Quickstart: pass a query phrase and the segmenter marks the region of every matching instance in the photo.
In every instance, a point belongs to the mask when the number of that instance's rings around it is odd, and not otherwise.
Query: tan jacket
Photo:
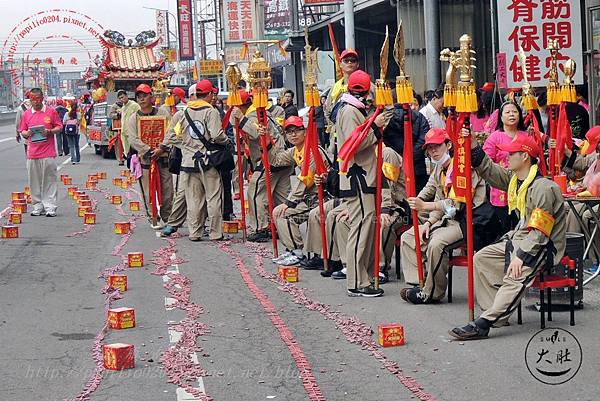
[[[151,161],[145,157],[146,153],[151,150],[150,146],[140,140],[138,129],[139,112],[136,112],[128,118],[123,126],[126,130],[130,146],[138,152],[138,157],[140,157],[142,165],[148,165]],[[160,116],[164,116],[169,122],[170,116],[165,114],[165,112],[158,109],[154,107],[151,115]],[[169,156],[166,155],[162,158],[166,158]],[[165,137],[167,134],[165,132]],[[124,110],[121,112],[124,113]]]
[[[255,109],[250,108],[243,119],[239,121],[239,126],[248,136],[248,146],[250,150],[250,160],[254,169],[262,163],[261,159],[262,151],[260,144],[260,136],[258,130],[258,121]],[[285,145],[285,141],[278,125],[274,123],[272,117],[267,119],[267,125],[268,131],[273,141],[273,145],[279,149],[284,149]],[[270,116],[268,111],[266,115]]]
[[[204,155],[207,149],[191,127],[185,116],[186,109],[200,132],[204,134],[204,138],[209,142],[220,145],[225,145],[229,140],[221,126],[221,121],[219,112],[212,105],[205,108],[197,109],[189,108],[176,112],[171,122],[168,133],[163,143],[165,146],[175,146],[181,149],[182,153],[182,168],[196,168],[199,166],[195,163],[194,156],[199,152]]]
[[[539,255],[543,254],[544,247],[551,242],[556,251],[554,258],[554,264],[558,264],[564,254],[566,243],[566,213],[564,205],[564,200],[559,187],[554,181],[538,176],[528,188],[526,198],[526,211],[524,216],[520,216],[519,226],[502,237],[510,241],[509,246],[515,247],[516,255],[523,261],[525,266],[533,266],[539,263]],[[492,187],[507,191],[513,172],[502,167],[491,160],[479,146],[473,150],[473,165],[477,171]],[[539,216],[547,216],[552,224],[544,226],[551,229],[548,236],[538,228]]]
[[[347,174],[340,174],[340,197],[344,197],[357,196],[359,190],[364,193],[374,194],[375,192],[377,171],[375,150],[377,139],[371,126],[367,135],[358,148],[353,158],[349,163],[349,168]],[[349,137],[355,128],[363,123],[366,119],[359,109],[349,104],[345,104],[338,112],[335,128],[337,133],[340,147]]]
[[[458,210],[464,209],[464,204],[451,199],[446,194],[445,182],[442,182],[445,176],[442,166],[435,166],[433,171],[430,175],[429,179],[425,186],[419,193],[417,197],[425,201],[434,202],[438,205],[438,210],[431,211],[427,220],[432,225],[444,218],[446,214],[443,210],[442,203],[453,206]],[[475,189],[473,196],[473,201],[474,207],[477,207],[486,201],[486,193],[485,182],[474,169],[472,172],[472,184]]]
[[[129,137],[129,133],[132,132],[129,128],[129,125],[125,122],[128,122],[131,117],[140,110],[140,106],[136,102],[132,100],[128,100],[127,104],[124,104],[121,108],[121,118],[122,124],[121,135],[125,135],[125,136]],[[135,127],[133,131],[137,131],[137,121]]]

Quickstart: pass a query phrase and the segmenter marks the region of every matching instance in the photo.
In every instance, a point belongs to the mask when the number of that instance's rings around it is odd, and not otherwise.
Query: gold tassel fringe
[[[524,109],[527,110],[535,110],[540,108],[536,99],[532,94],[527,94],[529,95],[524,96],[522,100]]]
[[[231,107],[242,105],[242,100],[239,91],[238,89],[230,91],[230,92],[227,99],[227,105]]]
[[[412,83],[408,79],[400,77],[396,77],[396,90],[397,102],[401,104],[412,103],[414,99]]]
[[[456,111],[459,112],[469,113],[476,112],[478,109],[476,92],[475,87],[473,83],[466,85],[462,85],[459,83],[457,95],[456,100]]]
[[[558,87],[552,86],[548,86],[547,89],[547,104],[550,105],[559,105],[561,101],[561,95],[560,90]]]
[[[561,100],[565,102],[569,102],[573,103],[577,102],[577,99],[575,87],[573,84],[566,84],[561,87]]]
[[[384,80],[379,79],[376,81],[375,100],[375,106],[390,106],[394,104],[392,96],[391,90],[388,83]]]
[[[456,107],[457,105],[457,95],[456,88],[449,84],[446,84],[444,88],[444,106],[447,107]]]
[[[252,103],[254,107],[259,108],[265,108],[267,107],[268,99],[268,90],[264,88],[255,88],[252,92],[253,100],[252,98]]]
[[[320,100],[320,96],[318,91],[317,88],[312,85],[307,85],[305,88],[305,102],[308,107],[317,107],[321,105]]]

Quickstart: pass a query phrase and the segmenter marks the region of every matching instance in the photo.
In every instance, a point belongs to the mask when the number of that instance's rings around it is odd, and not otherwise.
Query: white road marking
[[[16,143],[16,141],[14,137],[8,137],[10,138],[6,138],[0,139],[0,143],[12,140],[15,140]]]
[[[65,159],[59,166],[57,170],[60,171],[63,167],[63,166],[67,164],[71,161],[71,157]],[[80,152],[90,146],[86,143],[83,147],[80,148]]]
[[[199,399],[186,391],[184,388],[176,388],[177,401],[198,401]],[[169,338],[171,344],[177,343],[182,338],[182,333],[169,328],[168,330]],[[174,309],[174,304],[176,300],[170,297],[165,297],[165,306],[166,310],[170,310]],[[167,269],[167,273],[179,273],[179,268],[178,264],[172,264]],[[198,390],[206,394],[202,377],[198,377]],[[194,364],[199,364],[198,357],[194,351],[190,356]],[[166,273],[163,277],[163,282],[167,283],[170,279]],[[176,255],[175,252],[170,256],[171,260],[176,260]],[[169,321],[168,325],[178,324],[177,322]],[[181,288],[177,283],[176,288]]]

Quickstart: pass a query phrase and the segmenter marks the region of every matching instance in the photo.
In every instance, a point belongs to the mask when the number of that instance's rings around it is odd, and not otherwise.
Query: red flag
[[[565,145],[570,150],[572,150],[572,131],[566,112],[566,102],[561,102],[559,109],[559,113],[557,125],[557,137],[556,135],[557,143],[557,158],[556,163],[560,165],[563,158]]]
[[[544,139],[542,135],[540,130],[538,121],[534,114],[533,109],[528,111],[528,115],[525,121],[526,126],[530,126],[532,135],[538,145],[539,160],[538,163],[541,172],[543,176],[546,176],[548,173],[546,162],[544,155],[544,149],[543,147],[544,143]]]
[[[156,160],[152,160],[151,165],[149,171],[149,191],[148,195],[151,205],[152,211],[152,215],[153,219],[156,219],[158,212],[157,206],[162,206],[162,196],[161,189],[160,174],[158,166]]]
[[[467,178],[468,172],[466,166],[466,159],[467,153],[471,150],[466,148],[466,142],[464,136],[460,135],[459,130],[463,127],[465,120],[465,113],[460,113],[458,120],[453,122],[453,135],[455,139],[453,142],[454,152],[452,178],[452,187],[454,191],[455,199],[465,203],[468,190],[467,185]]]
[[[341,147],[338,154],[338,158],[342,163],[340,166],[340,173],[346,173],[348,170],[350,160],[353,158],[358,148],[367,136],[372,125],[375,119],[383,109],[383,106],[379,106],[376,110],[370,118],[369,118],[363,123],[355,128],[348,138],[344,142]]]

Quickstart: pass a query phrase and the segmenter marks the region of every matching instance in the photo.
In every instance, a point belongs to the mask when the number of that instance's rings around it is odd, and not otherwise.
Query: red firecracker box
[[[92,210],[91,206],[79,206],[78,209],[78,216],[83,218],[84,217],[86,213],[92,212]]]
[[[72,183],[72,179],[71,177],[67,177],[63,180],[63,184],[66,185],[72,185],[73,181]]]
[[[2,226],[2,238],[18,238],[19,236],[19,231],[17,226],[11,225],[4,225],[6,226]]]
[[[130,201],[129,204],[130,211],[139,211],[140,209],[140,202],[138,201]]]
[[[20,203],[16,204],[12,204],[14,205],[12,207],[14,212],[23,213],[27,213],[27,203]]]
[[[402,325],[395,323],[391,324],[384,324],[378,326],[378,339],[379,345],[384,346],[382,347],[400,346],[405,344],[404,329]]]
[[[129,177],[130,173],[130,171],[128,170],[121,170],[120,172],[120,176],[123,177]]]
[[[96,188],[96,182],[94,181],[87,181],[85,185],[85,188],[91,190]]]
[[[288,282],[298,282],[299,280],[299,271],[298,267],[294,266],[279,266],[278,269],[279,277],[284,280]]]
[[[120,307],[122,308],[109,309],[108,313],[108,317],[109,327],[113,329],[126,329],[135,327],[135,313],[133,308]]]
[[[129,185],[128,179],[123,179],[121,182],[121,187],[122,189],[126,189],[130,186]]]
[[[108,280],[107,279],[108,283],[109,286],[119,290],[119,291],[123,292],[127,291],[127,276],[125,275],[109,275]]]
[[[133,176],[129,176],[128,179],[130,185],[134,184],[136,182],[136,178]]]
[[[118,187],[121,187],[122,183],[122,178],[118,177],[117,178],[113,178],[113,184]]]
[[[9,215],[9,221],[11,225],[21,224],[22,222],[22,214],[17,212],[11,212]]]
[[[64,182],[64,179],[70,176],[67,174],[61,174],[60,176],[60,180]]]
[[[117,204],[117,205],[122,203],[122,196],[120,195],[112,195],[111,198],[111,203],[113,204]]]
[[[85,194],[84,194],[77,196],[77,203],[80,204],[81,204],[81,202],[86,200],[90,200],[89,195]]]
[[[67,192],[68,190],[68,195],[72,197],[74,197],[75,192],[78,190],[77,187],[68,187]]]
[[[128,222],[118,222],[114,223],[114,230],[115,234],[128,234],[130,230],[130,223]]]
[[[73,198],[74,200],[78,200],[80,196],[85,195],[85,191],[77,190],[74,193]]]
[[[88,212],[84,214],[84,224],[92,225],[96,224],[96,214],[91,212]]]
[[[12,192],[11,196],[11,200],[25,200],[25,193],[23,192]]]
[[[107,173],[105,172],[98,172],[97,175],[99,179],[106,179],[107,177]]]
[[[25,186],[24,189],[24,191],[25,195],[29,196],[31,195],[31,191],[29,186]]]
[[[98,181],[98,177],[97,174],[88,174],[88,178],[87,180],[91,182],[96,182]]]
[[[237,219],[234,221],[236,221],[238,225],[238,229],[241,230],[245,229],[244,228],[244,225],[241,219]]]
[[[27,204],[25,199],[16,199],[11,201],[13,207],[17,205],[25,205]]]
[[[112,344],[107,344],[103,345],[103,354],[104,368],[110,370],[121,370],[134,368],[135,364],[134,351],[134,344],[114,343]]]
[[[142,267],[144,264],[144,257],[142,252],[129,252],[128,255],[128,266],[131,267]]]
[[[238,233],[239,228],[238,223],[237,221],[226,221],[224,222],[223,223],[223,232],[226,233],[233,234]]]
[[[92,201],[89,199],[79,200],[79,206],[82,207],[92,207]]]

